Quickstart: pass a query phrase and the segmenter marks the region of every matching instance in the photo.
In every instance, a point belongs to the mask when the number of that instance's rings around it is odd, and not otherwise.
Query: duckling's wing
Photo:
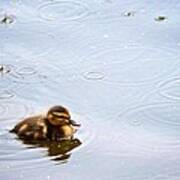
[[[30,117],[25,119],[20,122],[11,130],[9,131],[11,132],[19,134],[23,134],[25,130],[26,131],[29,131],[38,125],[35,124],[37,124],[37,120],[41,120],[43,118],[40,116],[33,116],[35,117]]]

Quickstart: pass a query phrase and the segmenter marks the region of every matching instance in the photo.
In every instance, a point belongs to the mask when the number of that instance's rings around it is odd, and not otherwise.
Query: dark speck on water
[[[0,65],[0,71],[1,75],[4,74],[9,73],[10,72],[10,68],[4,65]]]
[[[167,17],[165,16],[159,16],[155,18],[155,21],[162,21],[167,20]]]
[[[5,14],[0,18],[0,23],[3,24],[12,24],[14,21],[15,17],[13,15],[9,15]]]
[[[123,15],[123,16],[128,17],[134,16],[135,15],[135,11],[126,11],[128,12],[124,12]]]
[[[4,70],[4,66],[2,64],[0,67],[0,72],[3,72]]]

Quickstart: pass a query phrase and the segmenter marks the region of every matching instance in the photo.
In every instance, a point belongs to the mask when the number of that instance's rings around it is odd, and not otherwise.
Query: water
[[[79,179],[87,179],[159,180],[180,180],[180,110],[180,72],[179,68],[180,60],[179,10],[180,2],[176,0],[152,2],[145,0],[138,1],[134,0],[94,0],[90,1],[82,0],[34,0],[30,1],[18,0],[7,1],[0,0],[0,34],[1,38],[0,45],[0,128],[0,179],[14,180],[19,179]],[[14,135],[8,132],[17,122],[26,116],[47,110],[53,104],[61,104],[69,108],[73,117],[77,122],[82,124],[73,141],[67,141],[62,144],[42,142],[23,142]]]

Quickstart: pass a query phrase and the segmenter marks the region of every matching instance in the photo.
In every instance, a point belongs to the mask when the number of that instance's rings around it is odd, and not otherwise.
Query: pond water
[[[85,180],[98,179],[107,180],[111,179],[134,180],[180,180],[180,68],[180,35],[179,31],[180,25],[180,2],[176,0],[157,1],[141,0],[41,0],[0,0],[0,65],[0,146],[0,179],[13,180],[28,179],[41,180],[48,179]],[[29,115],[43,111],[54,104],[60,104],[69,108],[74,119],[82,124],[73,141],[62,144],[50,143],[35,144],[23,142],[14,135],[7,132],[21,119]]]

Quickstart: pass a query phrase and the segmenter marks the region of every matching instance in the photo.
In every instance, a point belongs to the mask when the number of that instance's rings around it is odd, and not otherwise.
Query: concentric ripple
[[[0,153],[0,161],[4,161],[3,162],[0,166],[1,171],[12,169],[19,169],[23,167],[28,168],[33,168],[39,166],[43,166],[45,165],[49,162],[39,156],[38,152],[42,151],[42,149],[38,150],[32,149],[27,149],[21,142],[14,138],[17,137],[13,134],[9,133],[9,131],[15,124],[26,116],[27,116],[32,113],[32,108],[28,106],[25,105],[24,102],[18,101],[3,101],[3,102],[0,106],[0,113],[1,115],[0,120],[1,124],[0,131],[0,140],[1,138],[0,145],[1,146]]]
[[[21,102],[11,101],[3,101],[3,102],[0,106],[1,117],[0,118],[1,123],[8,123],[4,120],[14,120],[22,118],[31,112],[31,109],[25,105]]]
[[[118,116],[118,122],[122,129],[121,135],[126,142],[131,141],[131,137],[133,140],[133,142],[128,142],[133,144],[140,153],[144,153],[144,151],[149,152],[168,152],[175,151],[180,148],[180,139],[178,138],[180,130],[180,110],[179,112],[180,105],[179,103],[165,102],[163,103],[153,104],[136,107],[128,110]]]
[[[12,143],[13,140],[11,139],[10,134],[8,131],[15,125],[18,120],[20,120],[27,115],[31,113],[32,109],[24,104],[23,102],[15,101],[6,101],[8,100],[2,102],[0,106],[0,113],[1,115],[0,119],[1,125],[0,129],[1,133],[0,135],[1,139],[0,144],[2,148],[1,147],[0,159],[2,159],[6,157],[6,161],[8,159],[7,156],[12,155],[17,153],[19,148]],[[3,145],[3,143],[6,143],[6,146]]]
[[[78,147],[82,142],[84,147],[86,147],[88,142],[89,143],[92,141],[94,137],[90,127],[87,127],[87,125],[93,123],[87,117],[83,117],[79,114],[73,113],[73,117],[77,122],[82,124],[76,135],[74,142],[72,139],[72,143],[64,142],[61,144],[56,142],[52,143],[44,142],[43,141],[36,144],[36,142],[24,141],[17,138],[15,134],[8,133],[7,131],[11,129],[13,125],[17,123],[18,119],[22,119],[26,115],[30,113],[31,109],[23,104],[24,103],[7,101],[0,107],[0,113],[2,116],[0,120],[2,125],[0,129],[1,131],[0,135],[1,139],[0,144],[2,147],[0,150],[0,160],[4,162],[0,167],[2,171],[10,169],[14,170],[23,168],[28,169],[33,169],[39,167],[44,167],[49,166],[50,160],[56,161],[56,163],[59,162],[58,164],[66,162],[66,158],[70,158],[73,152],[71,152],[74,148],[78,150],[82,146]],[[3,145],[6,141],[6,145],[4,147]],[[67,150],[67,157],[65,156]],[[85,145],[84,143],[85,140]]]
[[[180,100],[180,77],[177,77],[173,78],[165,82],[160,84],[159,87],[159,94],[169,99],[174,100]]]
[[[41,5],[38,10],[39,11],[39,15],[43,20],[52,21],[57,21],[61,23],[63,22],[81,20],[79,19],[83,19],[89,15],[90,11],[88,5],[81,1],[54,1],[56,2],[52,2]]]
[[[10,73],[6,75],[6,74],[2,77],[0,78],[5,82],[2,85],[6,92],[14,90],[16,90],[18,86],[20,86],[22,84],[29,84],[42,83],[46,77],[41,74],[33,67],[32,68],[30,64],[29,66],[20,66],[22,67],[11,66],[11,71]],[[10,81],[10,85],[9,83]],[[5,89],[6,88],[8,89]]]
[[[168,76],[172,73],[175,68],[177,62],[177,58],[178,58],[175,54],[175,52],[162,50],[161,49],[140,47],[133,48],[133,47],[105,50],[90,57],[83,59],[83,64],[81,69],[84,71],[83,76],[86,80],[93,79],[89,77],[90,72],[97,72],[103,76],[102,81],[106,81],[110,83],[117,83],[123,85],[130,85],[145,84],[154,81],[159,81],[163,76]]]
[[[102,72],[92,71],[93,72],[89,72],[85,74],[84,73],[84,77],[89,80],[100,80],[104,78],[104,74]]]
[[[82,147],[87,147],[88,144],[92,143],[95,139],[97,135],[96,129],[94,123],[94,122],[91,117],[87,116],[84,116],[80,114],[75,112],[76,113],[72,113],[73,115],[72,119],[73,118],[76,121],[81,124],[81,126],[78,130],[76,136],[78,139],[79,137],[82,142]]]
[[[15,68],[11,75],[11,80],[14,82],[18,83],[31,84],[42,83],[44,80],[45,78],[46,77],[40,74],[39,73],[34,67],[27,66],[23,66],[25,67]]]
[[[42,83],[45,79],[45,75],[39,71],[43,70],[41,69],[37,69],[36,62],[28,63],[27,60],[22,57],[15,54],[7,53],[3,53],[3,57],[2,61],[3,65],[2,65],[4,69],[3,68],[3,73],[0,77],[2,83],[0,85],[1,88],[8,92],[16,90],[18,86],[19,86],[22,84],[29,84]]]
[[[8,74],[4,74],[4,75],[0,77],[1,84],[0,85],[1,90],[0,91],[0,101],[4,100],[11,99],[16,96],[20,93],[22,97],[22,91],[25,92],[24,89],[24,88],[28,88],[29,91],[28,85],[29,87],[30,83],[31,85],[40,84],[44,83],[47,77],[34,70],[33,68],[31,74],[29,70],[26,72],[27,69],[29,69],[29,65],[28,67],[24,66],[26,67],[21,69],[14,67],[12,67],[12,71]],[[26,97],[27,99],[27,94]]]

